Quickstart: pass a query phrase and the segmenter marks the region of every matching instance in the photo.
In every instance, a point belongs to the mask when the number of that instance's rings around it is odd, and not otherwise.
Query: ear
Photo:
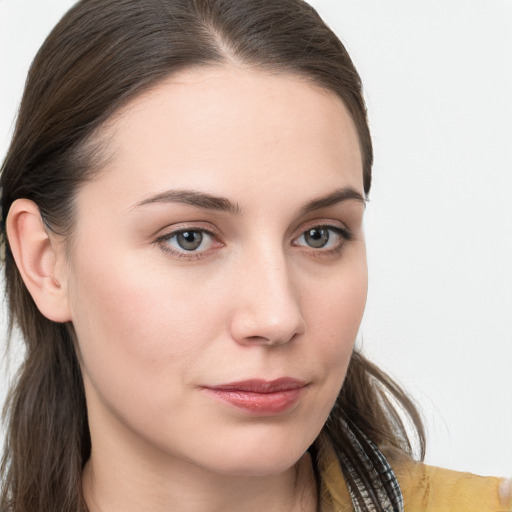
[[[50,320],[57,322],[67,322],[71,319],[64,268],[66,268],[63,243],[50,235],[47,231],[42,220],[39,209],[35,203],[27,199],[18,199],[11,206],[7,217],[6,228],[10,248],[21,276],[28,290],[41,313]]]

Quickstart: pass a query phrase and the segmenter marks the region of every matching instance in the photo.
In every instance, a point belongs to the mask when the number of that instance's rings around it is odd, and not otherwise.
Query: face
[[[227,67],[211,67],[176,74],[129,104],[110,124],[104,132],[111,157],[102,173],[81,188],[76,198],[77,222],[67,279],[72,320],[77,336],[88,405],[93,447],[103,446],[115,452],[168,463],[177,461],[222,474],[266,475],[287,469],[297,461],[320,432],[342,384],[364,308],[367,280],[362,221],[364,207],[361,159],[356,130],[339,98],[298,78]]]

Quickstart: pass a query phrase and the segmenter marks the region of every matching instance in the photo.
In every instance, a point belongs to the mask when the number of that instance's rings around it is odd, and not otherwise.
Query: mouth
[[[256,379],[230,383],[203,388],[211,397],[236,408],[250,415],[259,416],[271,416],[281,414],[291,410],[298,404],[306,389],[307,385],[305,382],[295,379],[286,377],[270,381]]]

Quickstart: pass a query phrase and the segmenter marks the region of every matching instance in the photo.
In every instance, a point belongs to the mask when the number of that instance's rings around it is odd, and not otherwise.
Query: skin
[[[72,320],[76,332],[87,400],[93,452],[84,472],[84,495],[91,511],[239,511],[316,510],[316,493],[310,460],[304,453],[319,434],[343,382],[364,309],[368,282],[362,220],[364,209],[361,156],[356,131],[347,110],[337,96],[295,77],[228,66],[189,70],[168,78],[127,105],[100,134],[108,142],[109,162],[97,177],[83,186],[76,197],[77,224],[68,253],[54,244],[56,281],[65,298],[58,320]],[[281,414],[255,416],[212,397],[203,387],[256,378],[270,380],[287,376],[306,383],[298,402]],[[176,200],[176,192],[190,191],[228,199],[230,210],[187,204]],[[189,252],[180,247],[175,232],[185,229],[203,233],[203,244]],[[322,226],[329,239],[324,247],[313,247],[303,233]],[[350,197],[328,205],[310,204],[338,190]]]

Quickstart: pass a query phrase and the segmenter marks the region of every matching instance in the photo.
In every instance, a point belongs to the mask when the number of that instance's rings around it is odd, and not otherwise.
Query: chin
[[[291,447],[289,443],[282,443],[279,445],[273,442],[265,442],[263,441],[249,446],[245,445],[243,448],[234,444],[229,449],[217,456],[214,464],[216,473],[242,476],[261,477],[276,475],[280,474],[288,470],[296,464],[304,454],[309,446],[309,444],[298,443]]]

